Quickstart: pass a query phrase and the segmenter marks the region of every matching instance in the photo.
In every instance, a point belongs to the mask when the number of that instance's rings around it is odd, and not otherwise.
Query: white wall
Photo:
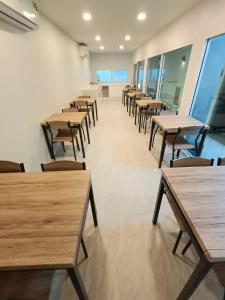
[[[80,93],[80,87],[88,77],[84,70],[88,71],[88,65],[85,69],[83,64],[80,60],[77,44],[49,21],[41,16],[41,25],[39,31],[24,34],[12,33],[5,31],[0,28],[0,39],[1,43],[0,52],[0,64],[1,68],[0,77],[0,103],[1,107],[0,114],[1,141],[0,154],[0,159],[7,160],[12,160],[25,163],[26,170],[40,170],[40,163],[49,160],[49,157],[43,134],[40,125],[40,121],[51,113],[60,112],[63,107],[68,106],[68,102],[73,97]],[[83,74],[82,79],[79,74]]]
[[[100,53],[91,53],[90,56],[91,76],[91,81],[96,81],[96,70],[99,69],[127,69],[128,71],[128,82],[132,81],[131,80],[132,72],[132,54],[128,53]]]
[[[194,91],[202,60],[207,39],[214,36],[225,33],[225,20],[224,16],[225,8],[225,0],[206,0],[201,3],[189,11],[184,15],[154,37],[144,45],[135,51],[133,58],[133,63],[136,63],[137,61],[179,48],[192,44],[193,44],[191,56],[188,69],[184,88],[180,108],[180,113],[188,113],[190,108]]]

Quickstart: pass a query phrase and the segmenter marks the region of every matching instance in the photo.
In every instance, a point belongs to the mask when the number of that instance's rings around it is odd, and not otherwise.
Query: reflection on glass
[[[166,103],[169,108],[178,110],[180,102],[182,96],[183,88],[190,57],[192,46],[187,46],[164,54],[161,83],[160,94],[160,98]]]
[[[134,64],[133,69],[133,85],[136,86],[137,84],[137,64]]]
[[[224,49],[225,41],[225,35],[220,35],[209,40],[202,65],[201,72],[195,93],[191,111],[191,115],[195,118],[210,126],[210,132],[206,139],[204,148],[202,154],[203,156],[216,158],[219,156],[225,156],[225,84],[225,53]]]
[[[137,89],[141,91],[142,91],[143,87],[144,73],[144,60],[140,61],[138,63],[137,80]]]
[[[154,99],[156,98],[157,90],[159,75],[160,67],[161,55],[159,55],[148,59],[147,71],[146,84],[146,91],[147,95],[152,97]]]

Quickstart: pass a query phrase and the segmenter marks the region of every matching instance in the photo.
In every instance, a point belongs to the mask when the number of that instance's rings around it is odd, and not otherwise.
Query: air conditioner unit
[[[83,59],[83,60],[88,58],[89,56],[89,52],[87,46],[80,43],[79,46],[79,50],[80,58]]]
[[[35,5],[31,0],[0,0],[0,20],[5,22],[10,25],[15,27],[24,32],[35,30],[39,28],[39,17],[36,6]]]

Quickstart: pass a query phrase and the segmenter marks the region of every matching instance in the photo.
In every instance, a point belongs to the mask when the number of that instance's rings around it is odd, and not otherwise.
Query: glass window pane
[[[128,74],[127,70],[123,69],[119,70],[112,70],[112,81],[117,82],[123,82],[127,81],[127,72]]]
[[[176,110],[179,108],[181,99],[187,70],[189,62],[192,46],[187,46],[164,54],[164,59],[163,61],[162,74],[160,92],[160,98],[166,103],[169,108]]]
[[[146,91],[147,95],[152,97],[154,100],[156,97],[158,83],[159,73],[160,67],[161,55],[159,55],[148,59],[147,71],[146,86]]]
[[[111,70],[98,70],[97,69],[96,74],[97,81],[102,82],[110,82],[111,80]]]
[[[191,112],[190,114],[195,118],[209,125],[210,131],[206,138],[203,151],[201,156],[217,159],[218,156],[225,156],[225,80],[225,53],[224,49],[225,41],[225,35],[220,35],[209,40],[205,54],[193,102]]]
[[[141,91],[142,91],[143,87],[144,73],[144,60],[143,60],[139,62],[138,63],[137,79],[137,89]]]
[[[137,84],[137,64],[134,64],[133,69],[133,85],[136,86]]]

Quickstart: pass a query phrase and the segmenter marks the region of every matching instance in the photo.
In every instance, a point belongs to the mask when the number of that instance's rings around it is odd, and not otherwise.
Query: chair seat
[[[68,130],[66,129],[60,129],[57,134],[53,139],[54,142],[67,141],[73,142],[72,141],[71,133],[69,129]],[[74,137],[76,137],[76,136],[78,132],[79,131],[75,128],[73,128],[72,131]]]
[[[188,149],[194,149],[195,147],[196,146],[190,143],[183,137],[177,137],[175,145],[175,149],[177,150]],[[173,136],[169,136],[166,138],[166,142],[169,147],[173,147],[174,138]]]

